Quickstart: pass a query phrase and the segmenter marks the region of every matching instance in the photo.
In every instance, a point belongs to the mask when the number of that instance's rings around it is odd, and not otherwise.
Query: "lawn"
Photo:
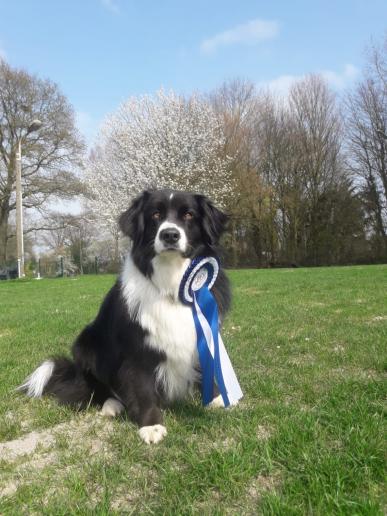
[[[104,420],[95,409],[77,413],[56,405],[52,399],[31,400],[12,391],[42,360],[52,354],[67,353],[73,340],[83,325],[92,319],[105,293],[114,281],[114,276],[87,276],[70,279],[52,279],[0,282],[0,515],[31,514],[179,514],[285,514],[384,514],[387,508],[385,474],[386,427],[383,421],[383,408],[386,397],[387,305],[387,265],[333,268],[229,271],[234,293],[233,307],[222,332],[245,395],[240,405],[230,410],[209,410],[202,408],[199,398],[171,407],[165,414],[168,437],[158,445],[148,446],[141,442],[134,426],[123,418]]]

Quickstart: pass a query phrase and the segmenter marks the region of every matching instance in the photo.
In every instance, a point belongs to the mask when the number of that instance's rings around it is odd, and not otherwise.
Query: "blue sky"
[[[259,85],[270,85],[280,90],[286,88],[290,81],[309,72],[322,72],[334,88],[340,91],[357,79],[364,62],[364,48],[372,39],[380,42],[387,27],[387,0],[280,0],[276,1],[210,0],[0,0],[0,53],[9,63],[57,82],[74,107],[81,128],[90,142],[104,116],[130,95],[154,92],[162,86],[186,93],[196,90],[208,91],[220,85],[224,80],[236,77],[248,78]]]

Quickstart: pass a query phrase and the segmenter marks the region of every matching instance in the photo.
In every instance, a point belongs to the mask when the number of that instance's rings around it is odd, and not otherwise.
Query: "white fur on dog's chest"
[[[165,299],[159,299],[146,307],[141,316],[141,326],[149,331],[147,342],[149,346],[165,353],[167,358],[157,369],[157,378],[164,390],[169,400],[184,397],[192,387],[194,382],[198,378],[194,368],[198,363],[198,359],[196,343],[196,335],[191,308]]]
[[[122,276],[123,292],[130,313],[148,333],[146,344],[166,355],[166,360],[159,365],[156,372],[156,377],[169,401],[184,397],[198,379],[198,357],[196,343],[196,333],[191,308],[184,305],[177,298],[178,288],[183,274],[189,262],[180,258],[174,261],[169,256],[167,261],[162,259],[153,264],[155,272],[151,280],[143,275],[136,267],[130,258],[126,262]]]

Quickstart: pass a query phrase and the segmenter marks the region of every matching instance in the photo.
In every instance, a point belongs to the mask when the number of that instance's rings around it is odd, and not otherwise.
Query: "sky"
[[[380,43],[387,29],[387,0],[264,0],[0,0],[0,55],[13,66],[24,68],[42,78],[48,78],[57,83],[74,108],[80,130],[91,144],[104,117],[130,96],[156,92],[161,87],[185,94],[195,91],[209,91],[221,85],[223,81],[239,77],[250,80],[259,86],[269,86],[280,92],[286,91],[291,81],[308,73],[321,72],[336,91],[342,91],[359,79],[365,60],[365,48],[373,40]]]

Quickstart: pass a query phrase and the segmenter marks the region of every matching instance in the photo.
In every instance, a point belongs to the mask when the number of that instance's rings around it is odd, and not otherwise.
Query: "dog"
[[[33,398],[47,394],[55,396],[60,403],[86,409],[91,403],[102,407],[101,413],[106,416],[116,416],[125,410],[130,420],[138,425],[140,438],[147,444],[160,442],[168,432],[163,423],[162,408],[176,400],[184,398],[200,386],[201,376],[196,341],[196,333],[191,308],[182,304],[178,297],[179,286],[185,271],[192,259],[198,256],[219,256],[219,239],[225,228],[228,217],[203,195],[163,189],[143,192],[119,218],[120,229],[133,242],[118,279],[105,298],[94,321],[82,330],[72,348],[72,359],[57,357],[46,360],[31,374],[19,388]],[[217,302],[220,322],[230,307],[230,287],[225,274],[221,268],[212,291]],[[212,406],[222,406],[222,398],[214,384]]]

